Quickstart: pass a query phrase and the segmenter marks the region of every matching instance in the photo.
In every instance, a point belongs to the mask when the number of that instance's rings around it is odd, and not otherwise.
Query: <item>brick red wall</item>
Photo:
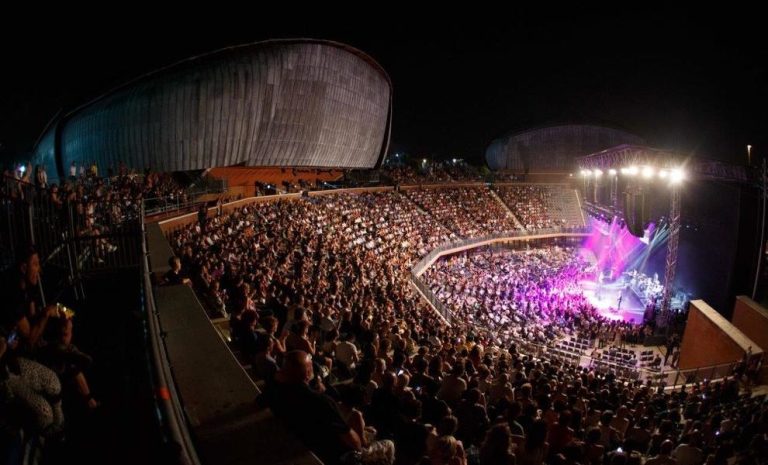
[[[681,353],[679,365],[680,369],[695,368],[734,362],[740,360],[745,352],[732,336],[727,325],[723,327],[701,310],[697,304],[703,301],[692,301],[689,314],[681,345]]]
[[[768,347],[768,313],[751,307],[747,303],[758,304],[743,296],[739,296],[736,301],[732,319],[732,324],[740,330],[756,343],[765,352]]]

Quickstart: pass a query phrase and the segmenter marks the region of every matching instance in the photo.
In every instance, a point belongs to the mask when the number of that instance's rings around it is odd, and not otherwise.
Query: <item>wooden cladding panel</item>
[[[319,42],[276,42],[233,48],[183,62],[137,80],[68,115],[62,122],[61,159],[66,171],[71,162],[86,163],[96,160],[102,169],[123,163],[138,170],[148,167],[158,171],[187,170],[241,164],[248,166],[294,166],[368,168],[374,166],[388,144],[391,86],[385,74],[361,56],[335,44]],[[48,137],[35,149],[39,157],[51,157],[53,138]]]

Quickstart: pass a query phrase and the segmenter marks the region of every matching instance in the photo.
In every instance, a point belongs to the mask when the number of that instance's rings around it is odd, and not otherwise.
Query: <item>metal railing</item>
[[[203,195],[212,194],[223,194],[227,192],[226,182],[221,181],[216,185],[207,187],[203,189],[190,189],[185,192],[185,196],[188,200],[183,201],[179,196],[154,197],[142,199],[145,215],[149,216],[161,213],[176,212],[199,207],[199,205],[206,202],[196,200],[195,198]]]
[[[531,238],[542,235],[563,234],[588,234],[589,229],[584,227],[580,228],[554,228],[542,229],[532,232],[525,230],[518,230],[498,233],[474,238],[466,239],[445,243],[432,250],[415,265],[412,269],[412,275],[420,276],[433,260],[444,252],[448,250],[471,246],[498,239],[505,239],[516,240],[522,238]]]
[[[452,313],[434,294],[428,285],[421,280],[420,276],[430,265],[435,260],[446,251],[473,246],[496,240],[507,240],[514,241],[523,238],[537,238],[537,236],[559,234],[587,234],[589,228],[551,228],[538,230],[533,233],[525,230],[497,233],[476,238],[464,239],[452,242],[445,243],[433,249],[411,268],[411,279],[413,283],[419,290],[430,304],[442,315],[444,319],[450,323],[452,320]]]
[[[169,198],[154,198],[144,199],[143,204],[146,215],[150,216],[162,213],[181,212],[198,208],[202,204],[207,203],[204,201],[192,200],[182,201],[177,197],[173,198]]]
[[[12,177],[4,176],[2,186],[0,190],[0,255],[3,261],[12,261],[19,249],[32,245],[36,247],[43,265],[48,257],[57,250],[63,239],[63,234],[68,231],[66,213],[61,204],[54,203],[46,190]]]
[[[419,277],[412,276],[412,282],[419,290],[428,302],[449,324],[452,322],[452,312],[445,306],[441,300],[437,298],[427,284],[422,281]]]

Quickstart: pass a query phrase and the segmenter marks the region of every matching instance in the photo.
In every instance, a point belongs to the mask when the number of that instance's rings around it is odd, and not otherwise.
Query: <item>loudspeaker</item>
[[[624,215],[627,227],[631,234],[642,239],[644,235],[645,226],[650,222],[650,215],[646,203],[646,197],[644,192],[635,193],[633,192],[625,192],[624,201]]]

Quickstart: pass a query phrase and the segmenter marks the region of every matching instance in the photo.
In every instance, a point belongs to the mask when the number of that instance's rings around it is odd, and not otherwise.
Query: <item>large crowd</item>
[[[557,224],[549,214],[549,208],[550,200],[552,195],[549,189],[533,185],[509,185],[498,188],[497,192],[500,197],[512,210],[524,226],[528,230],[554,227]]]
[[[418,296],[410,281],[410,268],[433,247],[456,236],[469,237],[516,227],[484,189],[451,189],[316,196],[286,201],[256,203],[208,218],[169,234],[176,253],[166,283],[193,285],[212,315],[228,318],[232,348],[265,384],[261,401],[326,463],[521,464],[744,464],[759,463],[767,452],[768,410],[762,399],[740,395],[740,383],[748,368],[741,362],[729,378],[670,393],[648,381],[623,378],[614,371],[595,371],[564,359],[526,355],[525,341],[548,342],[562,332],[593,339],[608,328],[573,287],[582,266],[568,249],[551,247],[529,251],[461,255],[439,262],[424,277],[453,311],[450,325]]]
[[[439,259],[421,277],[450,313],[450,322],[428,305],[413,287],[410,269],[434,248],[444,242],[521,229],[502,200],[529,230],[553,226],[551,192],[540,186],[518,186],[493,192],[485,186],[322,195],[253,204],[209,216],[203,211],[197,223],[172,232],[169,238],[176,253],[164,283],[193,286],[212,317],[228,318],[232,349],[264,387],[259,400],[326,463],[466,465],[471,464],[679,464],[765,464],[768,411],[765,399],[742,392],[753,367],[741,360],[729,377],[672,392],[652,382],[624,376],[626,372],[585,367],[569,358],[529,353],[529,343],[548,345],[567,336],[576,341],[640,340],[642,326],[606,321],[587,303],[576,284],[587,267],[568,247],[548,246],[527,250],[483,249]],[[7,279],[9,300],[0,325],[0,423],[3,447],[18,445],[19,430],[56,442],[63,430],[62,397],[82,409],[98,408],[85,376],[91,358],[73,346],[72,315],[59,306],[43,305],[36,291],[40,257],[30,248]],[[123,173],[99,178],[97,169],[78,170],[60,186],[48,185],[43,169],[7,172],[2,194],[7,200],[44,201],[58,208],[71,210],[82,235],[95,234],[140,213],[139,203],[146,198],[185,195],[168,175]],[[604,356],[619,357],[627,352],[610,347]]]
[[[488,188],[482,187],[452,187],[436,189],[416,189],[404,191],[408,197],[420,207],[427,211],[438,221],[459,236],[467,238],[514,231],[520,229],[516,223],[512,214],[502,205]]]
[[[410,185],[446,183],[455,181],[464,182],[480,182],[485,179],[478,169],[461,161],[449,161],[423,163],[416,168],[406,164],[392,164],[384,166],[381,171],[385,176],[397,184]]]

